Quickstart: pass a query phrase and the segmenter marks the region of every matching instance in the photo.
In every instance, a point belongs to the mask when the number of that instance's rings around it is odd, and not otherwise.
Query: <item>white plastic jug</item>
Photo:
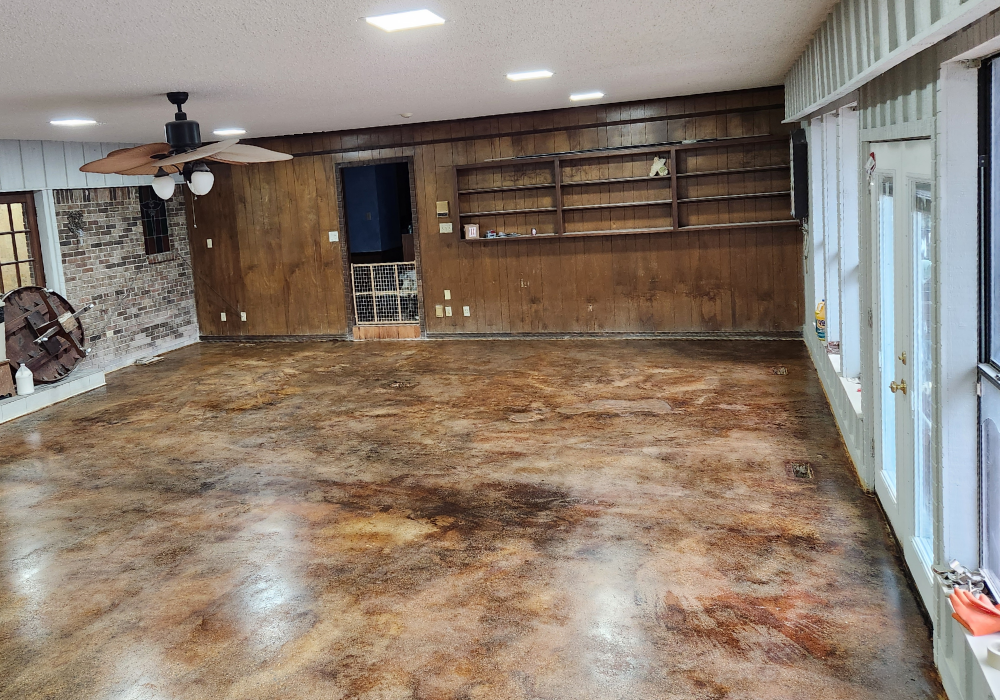
[[[34,382],[32,372],[22,363],[15,375],[17,394],[21,396],[34,393]]]

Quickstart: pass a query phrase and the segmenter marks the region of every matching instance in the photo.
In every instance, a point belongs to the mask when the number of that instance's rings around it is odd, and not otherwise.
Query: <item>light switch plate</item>
[[[210,237],[206,242],[208,250],[213,248],[213,241]]]
[[[241,319],[241,321],[246,322],[247,320],[247,316],[246,312],[242,312],[240,313]]]
[[[330,231],[329,234],[329,242],[333,243],[334,242],[338,242],[339,240],[339,231]]]
[[[225,312],[223,312],[220,315],[222,323],[227,321],[227,316]]]
[[[446,306],[445,308],[446,316],[448,317],[452,317],[453,313],[452,308],[451,306]]]
[[[442,223],[439,225],[440,233],[443,234],[448,234],[453,233],[453,223]]]
[[[463,314],[466,318],[471,316],[471,310],[469,306],[463,306]]]
[[[435,308],[435,313],[436,317],[440,318],[444,317],[444,306],[442,305],[436,305]]]
[[[446,289],[445,291],[444,289],[444,299],[447,300],[451,300],[451,294],[450,290]]]
[[[438,217],[447,217],[449,213],[449,205],[448,201],[436,201],[436,210]]]

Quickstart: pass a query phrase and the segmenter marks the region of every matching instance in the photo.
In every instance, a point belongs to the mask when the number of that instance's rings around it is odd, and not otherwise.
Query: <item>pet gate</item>
[[[415,262],[403,263],[352,264],[352,277],[355,317],[357,325],[406,324],[419,324],[417,286]]]

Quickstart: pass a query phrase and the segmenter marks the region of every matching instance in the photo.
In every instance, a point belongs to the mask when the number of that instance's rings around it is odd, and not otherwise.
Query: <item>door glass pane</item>
[[[880,175],[877,205],[878,209],[880,330],[881,351],[879,361],[881,369],[881,406],[882,468],[887,482],[894,490],[896,483],[896,454],[895,435],[896,427],[895,398],[888,387],[895,361],[894,264],[894,182],[892,175]]]
[[[5,204],[0,204],[0,233],[11,231],[11,222],[9,205]]]
[[[933,519],[932,495],[933,357],[932,351],[933,313],[933,275],[931,229],[932,225],[932,196],[930,182],[913,182],[913,198],[911,202],[912,236],[915,248],[913,277],[914,283],[914,319],[913,398],[915,437],[915,470],[914,475],[915,535],[928,555],[932,553]]]
[[[10,214],[14,232],[15,231],[23,231],[28,229],[24,213],[24,207],[22,203],[13,203],[9,205],[10,207]]]
[[[985,545],[983,566],[995,574],[1000,573],[1000,390],[987,380],[982,382],[981,416],[981,445],[983,525]]]

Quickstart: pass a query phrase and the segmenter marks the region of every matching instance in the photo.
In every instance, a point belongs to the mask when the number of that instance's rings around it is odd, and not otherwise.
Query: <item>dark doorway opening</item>
[[[347,241],[351,264],[410,262],[414,260],[413,223],[408,162],[342,168]]]

